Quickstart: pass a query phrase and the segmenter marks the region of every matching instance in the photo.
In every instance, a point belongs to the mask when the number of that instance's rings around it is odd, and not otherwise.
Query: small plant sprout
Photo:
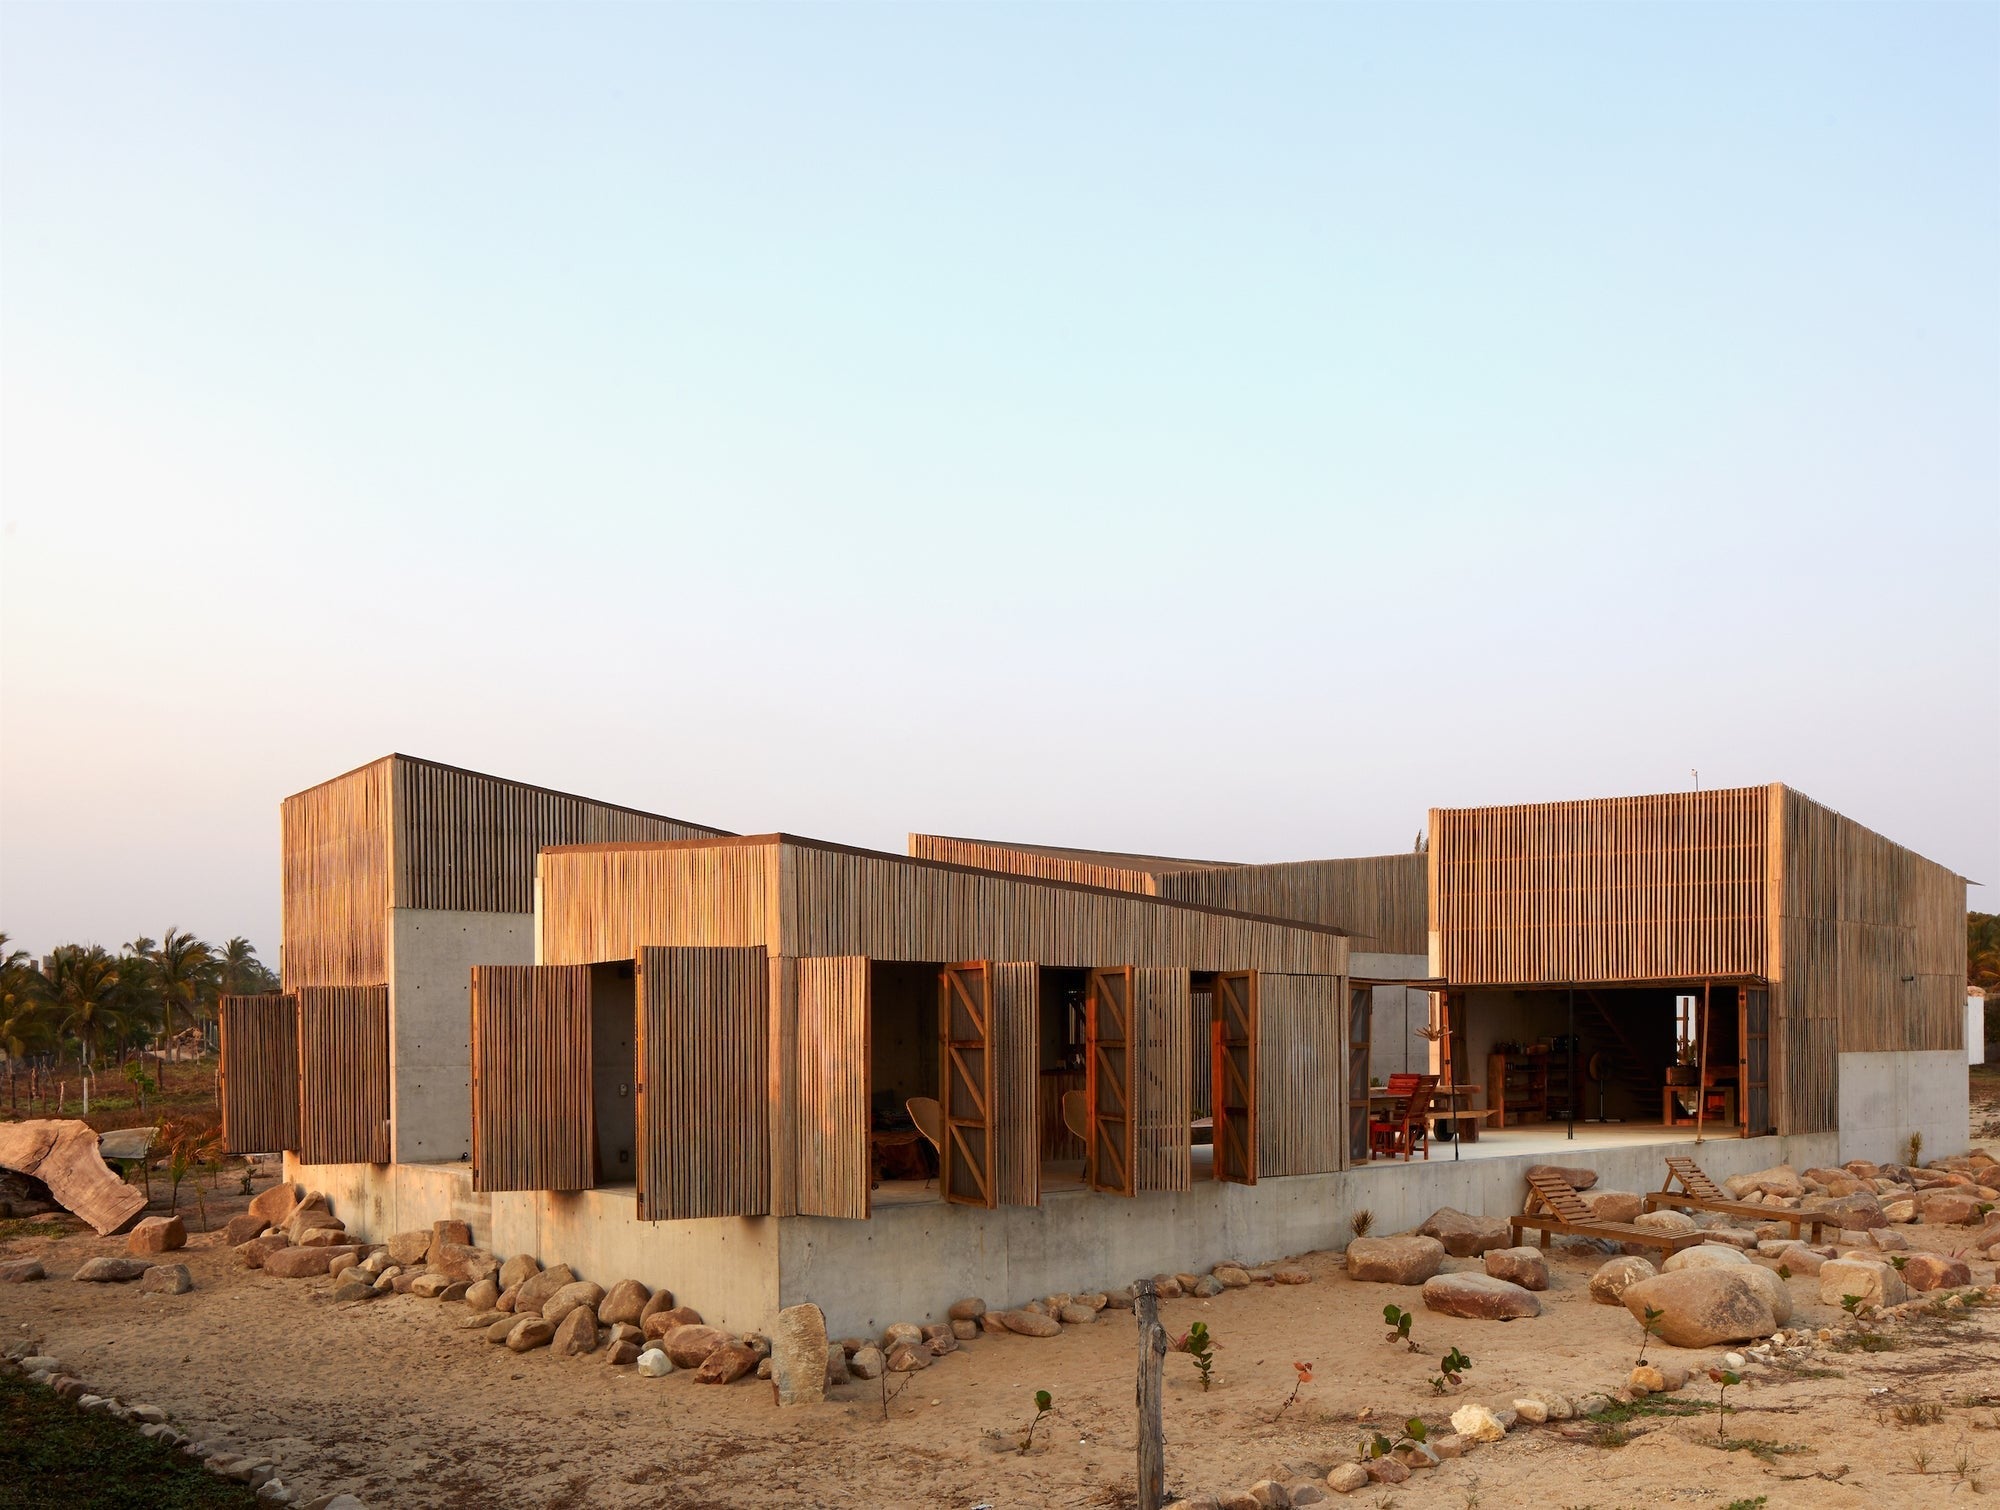
[[[1189,1331],[1174,1341],[1174,1350],[1189,1355],[1198,1370],[1203,1391],[1207,1392],[1211,1388],[1214,1346],[1205,1323],[1197,1321],[1190,1326]]]
[[[1374,1222],[1374,1214],[1370,1208],[1360,1208],[1353,1212],[1348,1220],[1354,1238],[1365,1238],[1372,1229]]]
[[[1035,1432],[1041,1421],[1052,1413],[1052,1394],[1046,1390],[1037,1390],[1033,1397],[1036,1413],[1024,1431],[1019,1451],[1020,1455],[1027,1455],[1031,1448]]]
[[[1718,1445],[1723,1445],[1726,1441],[1724,1417],[1727,1411],[1726,1396],[1728,1388],[1742,1383],[1742,1377],[1732,1370],[1711,1368],[1708,1372],[1708,1377],[1719,1385],[1718,1398]]]
[[[1658,1335],[1660,1324],[1664,1318],[1664,1309],[1647,1306],[1640,1320],[1642,1335],[1641,1345],[1636,1366],[1643,1366],[1645,1362],[1645,1354],[1651,1340]]]
[[[1413,1319],[1412,1314],[1393,1304],[1385,1306],[1383,1312],[1384,1323],[1390,1328],[1385,1340],[1392,1344],[1401,1342],[1413,1353],[1418,1351],[1417,1345],[1410,1336]]]
[[[1792,1272],[1788,1264],[1780,1263],[1776,1271],[1778,1277],[1782,1280],[1789,1280],[1792,1276]]]
[[[1860,1309],[1864,1300],[1862,1296],[1854,1294],[1843,1294],[1840,1304],[1842,1308],[1859,1329],[1862,1324]]]
[[[1434,1393],[1440,1396],[1462,1385],[1464,1373],[1472,1366],[1472,1360],[1455,1346],[1440,1358],[1440,1375],[1431,1379],[1430,1383]]]
[[[1898,1273],[1902,1272],[1908,1261],[1908,1255],[1902,1254],[1891,1254],[1888,1261]]]
[[[1303,1387],[1313,1381],[1312,1363],[1294,1360],[1293,1365],[1296,1376],[1294,1387],[1273,1418],[1274,1422],[1284,1414],[1297,1400]]]

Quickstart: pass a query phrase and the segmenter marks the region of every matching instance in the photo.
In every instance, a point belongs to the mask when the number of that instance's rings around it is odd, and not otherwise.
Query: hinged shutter
[[[1039,1204],[1041,1151],[1040,1062],[1040,969],[1034,963],[994,963],[988,968],[991,985],[992,1120],[993,1176],[997,1203],[1032,1206]]]
[[[218,1002],[220,1041],[218,1072],[224,1147],[230,1154],[298,1150],[300,1145],[300,1069],[297,998],[294,994],[276,992],[253,995],[223,995]]]
[[[1345,996],[1345,976],[1266,973],[1258,979],[1258,1170],[1263,1178],[1333,1172],[1342,1168],[1342,1145],[1352,1130],[1343,1125],[1341,1085],[1352,1072],[1352,1047],[1343,1045],[1342,1003]]]
[[[1128,1196],[1135,1194],[1133,1171],[1133,1115],[1131,1089],[1131,1017],[1134,971],[1130,966],[1092,970],[1088,977],[1086,1012],[1086,1088],[1089,1130],[1087,1164],[1089,1184],[1095,1189]]]
[[[987,961],[946,965],[939,974],[941,1116],[940,1187],[944,1201],[991,1208],[997,1204],[992,1176],[992,1127],[991,982]]]
[[[593,1095],[590,966],[474,966],[471,971],[472,1174],[474,1191],[552,1190],[578,1192],[595,1184],[595,1128]]]
[[[1771,1115],[1770,1079],[1769,992],[1765,987],[1740,988],[1739,1039],[1741,1061],[1738,1072],[1742,1088],[1739,1115],[1745,1136],[1759,1136],[1775,1131]]]
[[[1212,1092],[1213,1170],[1215,1178],[1254,1185],[1257,1178],[1257,1010],[1258,974],[1254,971],[1218,973],[1213,992]]]
[[[1347,1064],[1345,1106],[1347,1126],[1348,1158],[1351,1166],[1367,1164],[1371,1157],[1369,1137],[1369,1100],[1372,1048],[1372,987],[1358,986],[1348,990]]]
[[[798,1214],[865,1220],[870,1212],[870,960],[858,957],[800,958],[797,962],[795,1112]]]
[[[1197,1035],[1193,1016],[1190,972],[1179,968],[1139,968],[1132,973],[1131,1056],[1133,1188],[1139,1192],[1184,1191],[1191,1188],[1193,1068]]]
[[[766,1214],[770,1211],[769,966],[763,947],[647,947],[638,952],[638,1215],[649,1221]]]
[[[386,985],[357,987],[301,987],[297,989],[300,1107],[299,1156],[306,1164],[390,1163],[388,1008]]]

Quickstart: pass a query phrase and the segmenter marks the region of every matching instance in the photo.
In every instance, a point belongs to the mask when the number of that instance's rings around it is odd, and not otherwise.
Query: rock
[[[715,1328],[697,1324],[688,1324],[674,1328],[661,1339],[660,1345],[678,1368],[698,1368],[713,1351],[733,1341],[729,1335]]]
[[[503,1292],[512,1289],[541,1272],[541,1265],[532,1255],[520,1254],[507,1259],[502,1265],[497,1280]]]
[[[1285,1487],[1275,1480],[1266,1478],[1253,1483],[1247,1491],[1255,1504],[1265,1510],[1290,1510],[1289,1494]]]
[[[298,1243],[306,1232],[326,1228],[344,1230],[344,1222],[334,1216],[325,1206],[322,1197],[319,1205],[302,1204],[282,1226],[294,1243]]]
[[[1698,1268],[1745,1264],[1749,1261],[1742,1252],[1734,1247],[1706,1242],[1702,1244],[1680,1250],[1666,1257],[1661,1266],[1661,1272],[1669,1273]]]
[[[147,1268],[140,1278],[137,1288],[140,1293],[153,1293],[174,1295],[188,1293],[194,1286],[189,1269],[184,1263],[157,1265]]]
[[[1594,1217],[1600,1221],[1633,1222],[1643,1211],[1642,1196],[1632,1192],[1606,1190],[1591,1193],[1583,1198]]]
[[[1790,1270],[1795,1275],[1816,1276],[1826,1259],[1820,1254],[1798,1242],[1790,1242],[1776,1256],[1777,1262]]]
[[[1321,1484],[1308,1480],[1301,1480],[1284,1486],[1293,1510],[1305,1510],[1309,1507],[1326,1503],[1326,1492]]]
[[[1000,1321],[1007,1331],[1025,1336],[1046,1337],[1058,1335],[1062,1329],[1060,1323],[1052,1317],[1024,1310],[1017,1310],[998,1313]]]
[[[1523,1397],[1513,1400],[1513,1408],[1519,1420],[1531,1424],[1542,1424],[1550,1418],[1547,1404],[1537,1397]]]
[[[1529,1246],[1488,1249],[1483,1258],[1486,1275],[1509,1282],[1529,1291],[1546,1291],[1549,1287],[1549,1274],[1545,1258],[1538,1248]]]
[[[435,1244],[448,1244],[460,1246],[472,1246],[471,1228],[465,1221],[453,1219],[441,1219],[433,1222],[431,1230]]]
[[[1453,1431],[1463,1440],[1475,1442],[1492,1442],[1500,1440],[1505,1436],[1506,1428],[1495,1414],[1485,1405],[1475,1402],[1469,1402],[1452,1413],[1450,1420]]]
[[[950,1322],[952,1335],[961,1341],[969,1341],[979,1336],[981,1328],[977,1321],[966,1319],[955,1319]]]
[[[485,1334],[487,1342],[497,1344],[504,1343],[514,1327],[523,1319],[511,1315],[503,1314],[489,1326]]]
[[[1311,1283],[1311,1274],[1303,1268],[1295,1265],[1284,1265],[1271,1269],[1270,1277],[1273,1282],[1280,1285],[1295,1286]]]
[[[558,1325],[573,1310],[581,1306],[591,1311],[594,1322],[596,1309],[605,1297],[602,1287],[588,1281],[573,1281],[547,1297],[540,1307],[542,1318]]]
[[[359,1270],[360,1261],[357,1256],[352,1252],[341,1254],[329,1261],[328,1278],[337,1279],[350,1270]],[[372,1284],[372,1276],[357,1275]]]
[[[1192,1284],[1185,1287],[1187,1293],[1195,1297],[1208,1298],[1222,1293],[1225,1287],[1213,1274],[1196,1277]],[[1083,1309],[1087,1310],[1091,1308],[1066,1305],[1062,1310]],[[1095,1314],[1093,1310],[1092,1320]]]
[[[287,1247],[266,1256],[263,1266],[266,1273],[279,1278],[294,1279],[326,1274],[333,1259],[341,1253],[353,1253],[354,1248],[316,1247]]]
[[[1746,1253],[1757,1245],[1757,1237],[1753,1231],[1726,1225],[1716,1225],[1706,1231],[1706,1241],[1708,1245],[1725,1246]]]
[[[352,1241],[342,1228],[322,1226],[311,1228],[301,1233],[298,1242],[300,1246],[311,1247],[353,1247]]]
[[[849,1370],[856,1379],[871,1380],[880,1378],[886,1370],[886,1361],[880,1349],[869,1344],[856,1351],[848,1361]]]
[[[88,1260],[72,1275],[75,1281],[99,1283],[111,1282],[118,1283],[139,1279],[151,1265],[139,1258],[106,1256]]]
[[[1463,1457],[1466,1446],[1465,1439],[1453,1432],[1430,1436],[1427,1443],[1441,1460],[1456,1460]]]
[[[636,1361],[638,1372],[645,1377],[662,1377],[673,1372],[674,1366],[665,1353],[657,1348],[652,1348],[640,1353]]]
[[[819,1306],[809,1303],[787,1307],[778,1313],[772,1341],[772,1377],[776,1385],[779,1405],[786,1406],[816,1403],[824,1400],[829,1350],[824,1315]]]
[[[663,1288],[654,1291],[642,1308],[638,1323],[642,1328],[652,1316],[670,1310],[676,1309],[674,1296],[671,1291]],[[699,1313],[692,1313],[692,1308],[687,1308],[696,1322],[700,1320]]]
[[[1369,1480],[1368,1472],[1358,1462],[1343,1463],[1328,1473],[1326,1481],[1328,1488],[1337,1493],[1350,1494],[1368,1486]]]
[[[22,1283],[43,1280],[46,1276],[45,1268],[39,1259],[29,1257],[0,1262],[0,1283]]]
[[[576,1282],[576,1277],[567,1264],[558,1264],[545,1269],[523,1281],[516,1295],[514,1309],[516,1314],[540,1314],[546,1301],[567,1286]]]
[[[880,1344],[884,1348],[885,1352],[900,1343],[918,1344],[925,1340],[921,1326],[905,1322],[891,1323],[884,1331]]]
[[[1470,1319],[1509,1320],[1540,1316],[1540,1302],[1526,1288],[1488,1274],[1468,1273],[1438,1274],[1424,1283],[1421,1293],[1425,1308],[1449,1315]]]
[[[413,1279],[408,1292],[422,1298],[438,1299],[453,1282],[445,1275],[433,1272],[417,1274]]]
[[[465,1302],[469,1308],[475,1311],[490,1311],[496,1309],[500,1289],[496,1279],[491,1276],[469,1286],[464,1297]]]
[[[432,1268],[455,1280],[475,1281],[496,1275],[500,1265],[497,1257],[477,1247],[445,1241],[433,1240],[428,1261]]]
[[[639,1346],[642,1352],[647,1342],[640,1328],[629,1323],[614,1323],[605,1329],[606,1340],[613,1345],[623,1342],[629,1342]]]
[[[1472,1216],[1447,1206],[1435,1212],[1415,1230],[1419,1235],[1435,1239],[1442,1243],[1446,1253],[1455,1257],[1479,1256],[1489,1249],[1510,1246],[1514,1240],[1506,1217]]]
[[[594,1309],[579,1305],[569,1309],[556,1326],[551,1342],[552,1355],[559,1358],[581,1356],[595,1351],[599,1342],[598,1327]]]
[[[638,1344],[628,1341],[610,1342],[605,1351],[605,1363],[609,1366],[623,1366],[633,1364],[640,1355],[641,1350]]]
[[[281,1182],[252,1197],[246,1208],[245,1216],[255,1216],[270,1226],[281,1225],[290,1218],[298,1204],[295,1188],[290,1182]]]
[[[370,1281],[350,1279],[337,1284],[330,1294],[330,1300],[336,1304],[346,1304],[380,1298],[387,1292],[379,1289]]]
[[[1900,1277],[1908,1289],[1926,1292],[1942,1288],[1968,1286],[1972,1283],[1970,1269],[1963,1260],[1921,1251],[1910,1256],[1903,1266]]]
[[[127,1237],[127,1252],[134,1255],[156,1255],[182,1248],[186,1242],[186,1231],[181,1217],[177,1213],[169,1216],[156,1216],[143,1218],[132,1228]]]
[[[1643,1398],[1651,1394],[1666,1392],[1667,1387],[1665,1377],[1658,1368],[1648,1365],[1634,1366],[1628,1375],[1626,1389],[1637,1398]]]
[[[1610,1259],[1593,1274],[1589,1287],[1592,1301],[1603,1304],[1621,1304],[1624,1291],[1633,1283],[1653,1277],[1658,1271],[1648,1259],[1634,1254]]]
[[[601,1325],[627,1324],[637,1326],[642,1322],[646,1305],[652,1297],[650,1289],[641,1282],[627,1279],[619,1281],[606,1291],[597,1308],[597,1319]]]
[[[825,1376],[825,1388],[832,1388],[848,1383],[850,1379],[847,1357],[840,1346],[828,1346]]]
[[[886,1366],[889,1371],[903,1373],[918,1371],[931,1365],[932,1357],[926,1346],[920,1343],[914,1344],[905,1341],[896,1343],[888,1349],[885,1356]]]
[[[1848,1295],[1858,1296],[1864,1303],[1881,1306],[1898,1304],[1908,1299],[1908,1292],[1902,1279],[1886,1261],[1848,1258],[1825,1262],[1819,1273],[1819,1292],[1821,1301],[1838,1307]]]
[[[1879,1251],[1905,1252],[1909,1250],[1909,1242],[1902,1234],[1885,1227],[1870,1230],[1868,1235],[1873,1246]]]
[[[1357,1281],[1410,1285],[1422,1284],[1440,1272],[1446,1252],[1443,1242],[1426,1235],[1405,1234],[1384,1238],[1355,1238],[1348,1243],[1345,1260],[1348,1276]]]
[[[524,1353],[551,1343],[555,1333],[555,1327],[536,1314],[516,1317],[505,1337],[505,1345],[513,1352]]]
[[[1098,1312],[1085,1304],[1073,1302],[1064,1306],[1056,1319],[1065,1324],[1078,1325],[1095,1323]],[[1221,1287],[1218,1281],[1215,1293],[1220,1293]]]
[[[234,1250],[239,1261],[247,1268],[261,1268],[269,1254],[289,1247],[289,1240],[281,1231],[265,1234],[237,1246]]]
[[[643,1333],[650,1337],[662,1336],[682,1326],[702,1324],[701,1314],[692,1307],[674,1306],[648,1312],[644,1315],[641,1325]]]
[[[1919,1219],[1926,1224],[1973,1225],[1980,1222],[1982,1215],[1977,1198],[1969,1194],[1941,1192],[1925,1195],[1918,1205]]]
[[[1734,1197],[1741,1199],[1753,1191],[1782,1198],[1795,1198],[1806,1194],[1804,1185],[1790,1166],[1781,1164],[1761,1171],[1727,1178],[1723,1183]]]
[[[1588,1168],[1569,1166],[1538,1165],[1529,1167],[1527,1174],[1531,1176],[1539,1174],[1552,1173],[1563,1179],[1571,1188],[1580,1192],[1591,1189],[1597,1182],[1598,1176],[1596,1171]]]
[[[1672,1346],[1696,1348],[1769,1336],[1782,1322],[1773,1292],[1783,1287],[1773,1274],[1753,1265],[1744,1264],[1679,1270],[1628,1284],[1621,1299],[1635,1319],[1642,1319],[1648,1307],[1663,1311],[1655,1334]]]
[[[948,1309],[948,1319],[955,1321],[962,1320],[977,1321],[986,1314],[987,1306],[983,1299],[975,1298],[964,1298],[952,1303]]]
[[[386,1245],[391,1262],[401,1267],[409,1267],[422,1263],[428,1254],[433,1236],[428,1230],[412,1230],[391,1234]]]
[[[1687,1214],[1671,1209],[1643,1213],[1634,1220],[1634,1225],[1672,1235],[1687,1235],[1699,1231],[1698,1224]],[[1650,1248],[1646,1251],[1657,1251]]]
[[[1211,1272],[1213,1278],[1226,1288],[1247,1288],[1251,1282],[1247,1273],[1242,1267],[1232,1264],[1219,1264],[1214,1267]]]
[[[1407,1481],[1411,1473],[1410,1467],[1393,1457],[1384,1457],[1370,1460],[1366,1466],[1367,1475],[1374,1482],[1386,1484],[1399,1484]]]

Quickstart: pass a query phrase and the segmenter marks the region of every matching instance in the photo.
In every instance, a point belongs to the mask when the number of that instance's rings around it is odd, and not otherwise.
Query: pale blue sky
[[[1783,780],[1983,882],[1972,905],[2000,906],[2000,6],[434,6],[0,7],[0,925],[32,948],[187,926],[276,946],[278,798],[394,748],[746,831],[780,828],[896,849],[911,828],[1249,860],[1405,849],[1433,806]]]

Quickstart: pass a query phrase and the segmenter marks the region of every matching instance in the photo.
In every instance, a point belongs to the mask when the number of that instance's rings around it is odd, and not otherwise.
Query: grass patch
[[[1767,1503],[1767,1496],[1760,1495],[1753,1498],[1740,1498],[1733,1501],[1727,1506],[1725,1510],[1763,1510]]]
[[[55,1505],[77,1510],[255,1510],[256,1496],[247,1486],[221,1480],[178,1451],[139,1435],[134,1427],[101,1414],[79,1411],[46,1389],[13,1374],[0,1374],[0,1510],[42,1510]]]
[[[1902,1350],[1905,1343],[1887,1334],[1876,1332],[1846,1332],[1835,1337],[1829,1345],[1835,1351],[1843,1353],[1882,1353]]]
[[[1775,1463],[1779,1457],[1812,1451],[1801,1444],[1782,1444],[1772,1440],[1752,1438],[1729,1438],[1721,1444],[1721,1449],[1727,1451],[1745,1451],[1768,1463]]]
[[[1649,1396],[1629,1402],[1612,1402],[1602,1410],[1587,1415],[1583,1419],[1595,1423],[1620,1426],[1636,1418],[1649,1417],[1684,1417],[1712,1413],[1715,1409],[1714,1403],[1685,1400],[1662,1396]]]
[[[31,1217],[0,1220],[0,1240],[23,1238],[60,1237],[70,1230],[58,1221]]]
[[[1622,1448],[1632,1440],[1632,1435],[1620,1424],[1590,1417],[1594,1424],[1585,1440],[1591,1446],[1608,1450]]]
[[[1794,1379],[1819,1379],[1844,1377],[1843,1372],[1835,1369],[1820,1367],[1785,1358],[1774,1358],[1771,1367]]]

